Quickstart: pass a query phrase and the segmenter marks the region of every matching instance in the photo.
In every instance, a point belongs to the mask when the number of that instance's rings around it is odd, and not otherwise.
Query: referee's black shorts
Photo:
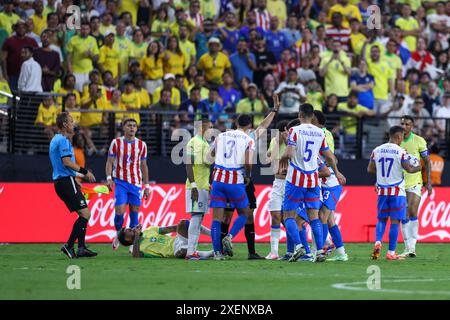
[[[246,190],[247,196],[249,203],[249,208],[252,209],[256,209],[257,207],[257,205],[255,193],[255,188],[254,184],[252,180],[251,179],[249,183],[246,187]]]
[[[87,203],[81,190],[78,184],[72,176],[68,176],[55,180],[54,183],[55,190],[58,196],[66,205],[70,212],[77,211],[88,207]]]

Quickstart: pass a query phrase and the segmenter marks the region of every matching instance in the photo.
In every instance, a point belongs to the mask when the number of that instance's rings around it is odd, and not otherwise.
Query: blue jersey
[[[374,107],[374,98],[373,89],[372,89],[362,92],[358,92],[358,103],[363,106],[368,107],[366,108],[373,109]],[[363,85],[371,83],[375,83],[374,77],[372,75],[368,74],[364,76],[362,76],[358,73],[354,73],[350,78],[350,83],[354,82],[358,85]]]
[[[53,169],[52,179],[55,180],[65,177],[70,176],[76,176],[75,171],[71,169],[66,167],[63,163],[62,158],[66,157],[70,157],[73,162],[75,162],[73,147],[71,143],[68,138],[61,134],[56,134],[50,142],[49,153],[50,158]]]

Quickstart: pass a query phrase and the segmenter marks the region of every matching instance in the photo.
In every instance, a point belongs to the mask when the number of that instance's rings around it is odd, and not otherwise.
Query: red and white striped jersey
[[[108,156],[114,158],[113,170],[112,175],[114,178],[122,180],[137,186],[142,186],[142,182],[141,161],[145,161],[147,158],[147,148],[146,143],[136,138],[132,141],[128,141],[123,137],[114,139],[112,142],[109,149]]]
[[[286,178],[288,181],[296,186],[306,188],[312,188],[320,186],[318,174],[318,161],[319,153],[329,149],[325,139],[325,133],[319,128],[311,124],[301,124],[301,125],[293,127],[289,130],[288,145],[289,146],[295,147],[295,153],[293,158],[291,158]]]
[[[275,70],[275,74],[278,79],[280,83],[286,80],[287,76],[288,69],[293,68],[297,69],[298,68],[300,67],[299,63],[298,65],[295,59],[290,59],[289,62],[286,63],[282,61],[278,62]]]
[[[321,183],[322,187],[329,188],[335,187],[340,185],[339,181],[336,176],[332,168],[328,167],[328,168],[330,171],[331,175],[328,177],[323,177]]]
[[[215,153],[215,166],[213,174],[213,181],[215,181],[230,184],[240,184],[244,183],[243,173],[245,161],[245,154],[247,150],[251,151],[255,151],[255,141],[244,132],[240,130],[232,130],[219,134],[214,143]]]
[[[349,50],[349,43],[351,34],[351,30],[348,28],[343,28],[339,29],[332,27],[330,27],[326,29],[326,36],[334,39],[340,41],[342,49],[348,52]]]
[[[378,195],[393,196],[406,196],[403,170],[402,163],[409,160],[409,155],[405,150],[396,144],[386,143],[374,149],[371,156],[370,161],[374,162],[376,166],[377,183]]]
[[[270,20],[271,16],[267,9],[263,10],[265,11],[260,11],[256,9],[254,11],[256,15],[256,22],[257,26],[262,28],[264,31],[269,30],[270,26]]]
[[[203,16],[199,13],[193,15],[191,14],[189,14],[189,19],[192,20],[196,27],[201,27],[203,24]]]

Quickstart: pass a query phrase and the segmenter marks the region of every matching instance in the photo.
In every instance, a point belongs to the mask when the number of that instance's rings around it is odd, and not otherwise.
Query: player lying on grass
[[[132,255],[136,258],[146,257],[153,258],[159,257],[164,258],[169,258],[173,257],[180,258],[185,258],[187,253],[188,245],[188,236],[189,220],[182,220],[176,225],[164,227],[153,226],[143,231],[140,224],[133,228],[123,228],[119,231],[117,236],[120,243],[125,246],[133,245],[133,250]],[[206,259],[213,256],[213,251],[197,251],[198,260]],[[211,236],[211,232],[208,228],[201,226],[201,233],[206,235]],[[172,233],[176,231],[176,236],[171,236],[167,233]]]
[[[397,243],[399,224],[401,220],[406,218],[406,214],[407,202],[405,188],[405,177],[404,170],[410,174],[421,171],[420,163],[414,167],[410,161],[411,157],[400,145],[403,140],[404,130],[401,126],[392,126],[389,132],[389,142],[378,147],[373,150],[367,170],[368,173],[376,174],[377,180],[378,202],[378,222],[376,228],[376,240],[372,256],[374,260],[379,258],[381,250],[381,243],[385,230],[388,218],[390,218],[389,245],[389,249],[385,259],[389,260],[399,260],[405,258],[397,255],[395,251]]]

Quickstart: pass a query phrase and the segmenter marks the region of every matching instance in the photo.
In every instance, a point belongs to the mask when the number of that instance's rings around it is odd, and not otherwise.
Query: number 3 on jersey
[[[226,142],[229,147],[228,151],[230,152],[225,151],[224,156],[227,159],[231,158],[236,142],[235,140],[230,140]]]
[[[377,161],[381,164],[382,173],[382,177],[389,177],[391,172],[392,167],[394,162],[394,159],[392,158],[383,158],[385,157],[381,158]],[[385,168],[387,165],[387,171]]]
[[[305,149],[304,154],[305,152],[305,155],[303,159],[305,162],[309,162],[311,160],[312,154],[312,150],[310,148],[314,143],[314,141],[306,141]]]

